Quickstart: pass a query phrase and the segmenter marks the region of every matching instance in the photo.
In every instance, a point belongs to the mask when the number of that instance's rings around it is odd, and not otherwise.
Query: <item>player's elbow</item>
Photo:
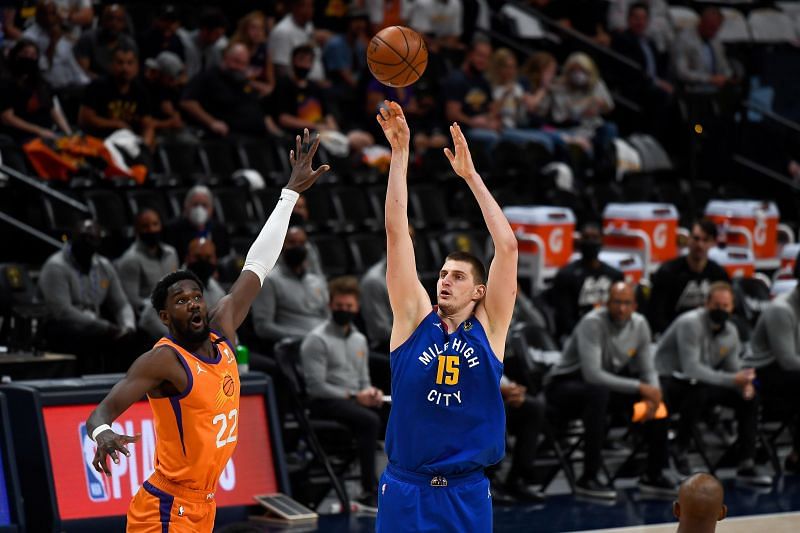
[[[496,253],[505,255],[506,256],[512,256],[516,257],[518,253],[518,242],[515,235],[512,233],[509,235],[504,237],[497,242],[495,244]]]

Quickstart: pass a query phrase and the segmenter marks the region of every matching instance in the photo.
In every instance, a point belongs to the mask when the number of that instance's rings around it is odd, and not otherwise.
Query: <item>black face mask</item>
[[[304,80],[308,77],[310,70],[311,69],[299,67],[293,67],[294,72],[296,77],[299,79]]]
[[[206,285],[208,281],[211,276],[212,276],[216,269],[215,265],[205,260],[201,259],[202,260],[197,260],[189,264],[187,264],[187,268],[198,276],[199,279]]]
[[[161,239],[161,231],[157,232],[153,232],[143,233],[139,234],[139,238],[147,247],[154,248],[160,243]]]
[[[333,310],[332,313],[332,318],[335,323],[340,326],[345,326],[351,323],[355,317],[355,313],[350,311],[342,310]]]
[[[226,70],[225,75],[232,81],[237,84],[244,84],[247,80],[247,76],[244,71],[236,70]]]
[[[284,249],[283,254],[284,261],[289,268],[294,269],[303,264],[307,256],[307,250],[305,246],[296,246]]]
[[[713,309],[708,312],[711,322],[717,326],[724,327],[730,316],[730,313],[725,310],[721,309]]]
[[[593,241],[582,241],[579,245],[580,252],[583,260],[586,261],[591,261],[596,260],[598,256],[602,246],[601,242]]]
[[[74,240],[71,244],[71,253],[80,270],[85,273],[91,269],[93,255],[98,251],[98,246],[94,243],[80,238]]]
[[[18,57],[13,63],[13,72],[19,76],[27,76],[32,77],[39,73],[39,68],[38,62],[36,59],[27,57]]]

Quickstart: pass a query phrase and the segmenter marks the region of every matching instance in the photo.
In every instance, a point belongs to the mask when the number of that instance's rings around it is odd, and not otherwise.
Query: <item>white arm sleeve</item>
[[[300,194],[289,189],[282,189],[281,194],[276,206],[256,239],[251,246],[246,257],[243,270],[249,270],[258,276],[262,286],[265,278],[274,266],[282,249],[288,226],[290,215]]]

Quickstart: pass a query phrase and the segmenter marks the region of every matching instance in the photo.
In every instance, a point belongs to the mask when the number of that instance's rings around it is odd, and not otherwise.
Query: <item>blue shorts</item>
[[[468,532],[483,533],[492,531],[492,503],[488,480],[482,470],[458,476],[446,476],[446,487],[441,478],[402,470],[390,464],[381,477],[378,489],[378,508],[376,533],[441,532]]]

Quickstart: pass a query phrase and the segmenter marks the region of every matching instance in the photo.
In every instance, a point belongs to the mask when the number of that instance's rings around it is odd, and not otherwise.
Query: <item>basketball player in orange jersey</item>
[[[239,427],[239,378],[232,340],[261,288],[265,277],[275,264],[283,244],[291,212],[299,194],[310,187],[329,168],[326,164],[313,171],[312,160],[319,144],[319,138],[309,147],[309,132],[306,128],[303,140],[297,135],[296,150],[290,152],[291,176],[274,210],[248,252],[243,270],[228,294],[211,311],[206,308],[201,281],[190,271],[178,271],[165,276],[154,289],[151,301],[170,334],[157,342],[152,350],[140,356],[89,417],[86,429],[98,445],[92,465],[100,472],[111,475],[106,459],[119,463],[119,453],[130,456],[127,446],[140,438],[115,433],[108,425],[146,394],[154,414],[156,441],[154,472],[134,496],[127,514],[127,531],[139,533],[186,532],[212,532],[216,510],[214,494],[219,477],[235,448]]]

